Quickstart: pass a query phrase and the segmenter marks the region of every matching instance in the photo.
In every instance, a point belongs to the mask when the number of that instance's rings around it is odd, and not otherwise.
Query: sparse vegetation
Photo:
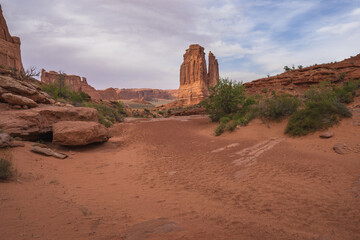
[[[351,117],[351,113],[343,103],[341,103],[337,97],[336,93],[329,84],[324,83],[319,86],[313,87],[304,94],[305,100],[305,106],[301,109],[294,113],[290,118],[287,126],[285,132],[290,135],[295,136],[301,136],[306,135],[309,133],[328,128],[339,122],[340,119],[344,117]]]
[[[23,80],[27,80],[40,75],[40,72],[36,70],[38,69],[35,67],[31,67],[29,68],[24,72],[20,72],[20,79]]]
[[[280,120],[287,116],[288,116],[295,112],[300,105],[301,104],[300,100],[293,96],[288,94],[284,94],[278,95],[274,92],[271,97],[263,99],[264,100],[260,101],[257,107],[258,109],[258,116],[263,120]]]
[[[92,103],[88,102],[83,105],[87,107],[95,108],[98,112],[99,123],[103,124],[106,127],[110,127],[116,122],[121,122],[126,114],[125,115],[123,103],[119,102],[112,103],[112,106],[109,106],[103,103]]]
[[[65,81],[65,74],[61,71],[60,74],[58,78],[55,83],[53,83],[47,84],[42,86],[42,90],[49,94],[50,96],[56,100],[63,100],[67,102],[69,102],[76,106],[77,105],[78,106],[90,100],[90,96],[87,94],[83,92],[79,92],[70,90],[68,86],[66,86]]]
[[[210,95],[207,100],[205,100],[203,104],[210,116],[210,119],[215,122],[220,120],[220,118],[239,111],[246,98],[245,93],[244,87],[242,83],[238,83],[228,79],[220,79],[217,85],[209,88]]]
[[[227,79],[222,79],[216,87],[212,89],[210,97],[205,102],[206,109],[209,114],[211,120],[220,122],[219,126],[215,129],[215,135],[219,136],[225,131],[234,131],[237,126],[245,126],[253,119],[258,117],[265,121],[279,121],[286,117],[290,117],[285,133],[294,136],[302,136],[315,131],[327,128],[339,122],[341,118],[347,117],[351,117],[351,113],[343,103],[350,103],[360,88],[360,80],[354,81],[349,81],[340,86],[334,86],[329,83],[322,83],[318,86],[314,86],[304,93],[304,97],[300,98],[287,94],[278,94],[273,91],[270,96],[260,96],[246,97],[243,87]],[[238,93],[236,100],[230,101],[229,97]]]
[[[6,180],[13,176],[13,172],[14,172],[12,165],[11,159],[9,155],[5,154],[4,155],[0,157],[0,180]]]

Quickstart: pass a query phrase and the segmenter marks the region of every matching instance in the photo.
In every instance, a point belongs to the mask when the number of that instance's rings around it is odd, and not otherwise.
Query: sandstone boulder
[[[109,138],[109,133],[107,129],[102,125],[98,123],[94,122],[67,121],[64,121],[53,124],[53,142],[61,145],[68,146],[82,146],[87,145],[92,143],[103,142],[107,141]]]
[[[17,147],[22,147],[26,146],[24,144],[20,142],[16,142],[12,141],[11,136],[6,133],[0,133],[0,148]]]
[[[23,96],[29,98],[38,103],[42,103],[46,104],[53,103],[54,101],[48,94],[42,91],[37,87],[33,84],[23,81],[18,80],[8,76],[4,76],[0,75],[0,86],[1,90],[0,91],[2,94],[5,93],[10,93]]]
[[[53,124],[60,121],[92,121],[97,122],[98,120],[97,110],[92,108],[76,107],[63,107],[44,105],[40,105],[39,107],[25,110],[5,110],[0,113],[0,129],[14,137],[19,137],[25,140],[37,140],[44,134],[51,133]]]
[[[16,95],[9,93],[5,93],[1,95],[1,98],[5,100],[8,103],[14,105],[24,105],[30,107],[37,107],[38,105],[36,102],[31,99],[22,96]]]

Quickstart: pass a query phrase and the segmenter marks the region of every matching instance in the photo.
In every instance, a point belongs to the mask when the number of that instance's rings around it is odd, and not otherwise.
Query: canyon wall
[[[178,90],[171,90],[151,89],[117,89],[118,96],[122,99],[140,99],[144,98],[144,100],[149,101],[153,99],[167,99],[171,100],[172,99],[176,99]]]
[[[20,47],[21,43],[19,37],[12,37],[9,32],[7,24],[2,11],[1,4],[0,7],[0,23],[1,27],[0,32],[0,66],[7,69],[12,68],[10,69],[15,69],[18,71],[24,71],[21,58],[21,52]]]
[[[63,76],[64,78],[64,84],[68,86],[71,90],[76,91],[81,91],[86,93],[93,99],[101,99],[102,97],[97,91],[97,90],[88,84],[86,79],[87,78],[74,75],[61,74],[57,72],[53,71],[48,72],[44,69],[42,69],[41,74],[41,82],[46,84],[55,83]]]
[[[340,62],[317,65],[295,70],[290,70],[284,73],[274,76],[260,79],[250,82],[244,84],[249,93],[256,94],[270,90],[281,90],[292,93],[299,92],[309,88],[312,85],[324,81],[336,83],[353,79],[360,79],[360,54],[354,57],[351,57]]]
[[[207,70],[204,48],[197,44],[192,44],[183,56],[184,60],[181,66],[180,71],[180,85],[178,95],[178,100],[182,101],[185,105],[189,105],[196,104],[200,102],[208,95],[208,87],[216,85],[219,79],[218,63],[214,55],[210,51],[209,56],[209,73]]]
[[[177,90],[171,90],[149,89],[124,89],[110,88],[103,90],[96,90],[95,88],[88,84],[86,78],[74,75],[70,75],[64,74],[64,82],[71,90],[76,91],[81,91],[87,93],[92,99],[97,100],[103,100],[114,101],[122,99],[126,100],[135,99],[144,99],[148,101],[154,99],[176,99],[177,95]],[[41,77],[41,82],[46,84],[53,83],[57,82],[61,75],[60,73],[53,71],[48,72],[42,68]]]

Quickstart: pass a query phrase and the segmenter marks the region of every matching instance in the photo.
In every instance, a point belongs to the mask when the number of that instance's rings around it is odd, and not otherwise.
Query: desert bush
[[[103,124],[106,127],[110,127],[116,122],[121,122],[123,119],[125,115],[124,108],[122,104],[123,103],[118,102],[113,104],[113,106],[109,106],[103,103],[92,103],[88,102],[90,103],[85,103],[84,106],[94,108],[98,111],[98,115],[99,123]]]
[[[290,118],[287,126],[285,132],[286,133],[293,136],[303,136],[309,133],[328,128],[339,122],[340,119],[344,117],[351,117],[351,114],[347,107],[339,101],[334,91],[327,87],[328,85],[321,84],[318,88],[314,87],[309,90],[304,94],[305,98],[305,106],[303,109],[299,110],[293,114]]]
[[[40,75],[40,72],[36,70],[38,69],[35,67],[31,67],[27,69],[28,70],[22,71],[20,73],[20,80],[27,80]]]
[[[337,86],[333,88],[333,90],[338,100],[343,103],[350,103],[354,101],[354,98],[358,89],[360,89],[360,80],[349,80],[342,85],[344,86]]]
[[[214,130],[216,136],[220,136],[225,130],[226,128],[226,124],[224,123],[220,123],[220,124],[215,130],[215,132]]]
[[[10,160],[5,156],[4,156],[0,158],[0,178],[1,180],[5,180],[11,177],[13,174],[12,164]]]
[[[227,124],[231,119],[229,117],[225,116],[221,118],[220,119],[220,123],[222,123]]]
[[[301,103],[299,99],[293,96],[288,94],[284,94],[278,95],[275,93],[273,93],[272,97],[266,98],[261,101],[258,105],[258,113],[261,119],[266,120],[280,120],[287,116],[288,116],[295,112],[300,105]]]
[[[237,112],[246,99],[244,87],[241,82],[239,83],[226,79],[220,79],[217,85],[209,88],[210,95],[203,103],[210,118],[213,122],[219,121],[221,117],[228,116],[229,114]]]
[[[233,132],[236,128],[238,125],[236,121],[232,120],[228,122],[226,126],[226,130],[231,131],[229,132]]]

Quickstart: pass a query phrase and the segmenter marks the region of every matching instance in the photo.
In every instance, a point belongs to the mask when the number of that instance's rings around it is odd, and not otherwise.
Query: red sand
[[[104,144],[72,149],[60,148],[62,152],[69,154],[70,158],[63,160],[41,156],[30,152],[31,143],[27,143],[25,148],[12,149],[13,161],[19,175],[12,181],[0,184],[0,239],[7,239],[156,239],[301,239],[360,239],[360,153],[340,155],[331,150],[335,143],[345,143],[355,149],[360,142],[360,126],[354,126],[352,119],[347,119],[331,129],[336,135],[329,139],[320,139],[317,133],[303,138],[291,138],[283,134],[286,123],[273,123],[268,127],[259,121],[252,122],[249,126],[238,129],[233,133],[226,133],[219,137],[213,135],[214,124],[209,122],[207,118],[182,118],[189,121],[173,120],[123,123],[112,128],[113,139]]]

